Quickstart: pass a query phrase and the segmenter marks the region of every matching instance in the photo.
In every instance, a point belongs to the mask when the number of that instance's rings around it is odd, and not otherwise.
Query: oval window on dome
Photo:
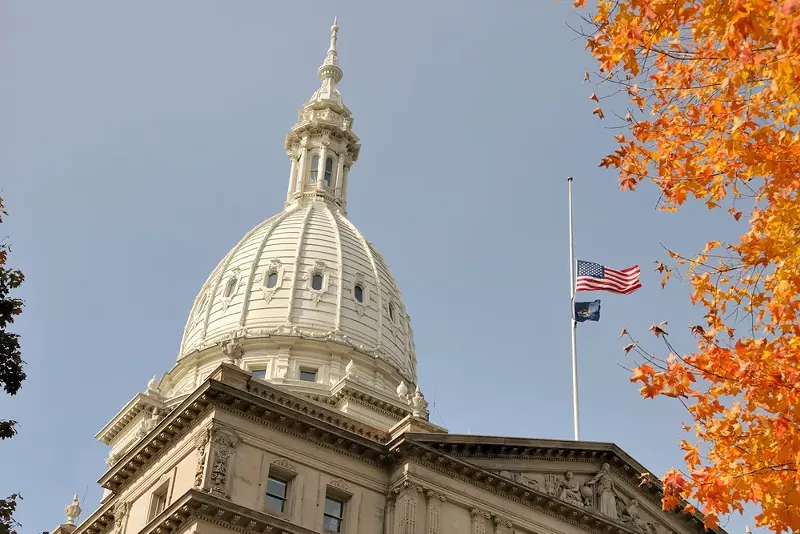
[[[312,289],[318,291],[322,290],[323,284],[323,279],[322,275],[318,274],[314,274],[312,277],[311,284]]]
[[[268,288],[273,288],[277,286],[278,278],[278,273],[273,271],[268,274],[266,286]]]
[[[227,298],[231,297],[234,293],[236,289],[237,283],[238,281],[236,277],[231,277],[226,284],[223,296]]]
[[[394,322],[395,320],[395,309],[393,304],[391,303],[389,303],[388,310],[391,321]]]
[[[364,291],[362,286],[358,284],[354,286],[354,296],[356,300],[360,303],[363,303],[364,297]]]

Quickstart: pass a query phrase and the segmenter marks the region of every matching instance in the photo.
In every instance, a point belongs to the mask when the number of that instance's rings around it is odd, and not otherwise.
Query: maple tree
[[[627,93],[630,102],[621,110],[602,109],[602,97],[594,93],[589,97],[597,102],[594,115],[619,122],[615,152],[602,159],[601,166],[618,170],[622,191],[632,190],[643,181],[654,181],[660,190],[660,208],[676,212],[689,198],[703,201],[709,209],[725,209],[744,231],[736,243],[709,242],[702,252],[685,255],[670,251],[670,264],[657,263],[665,284],[672,273],[682,273],[692,286],[691,300],[705,312],[706,324],[690,326],[698,344],[693,353],[680,355],[669,342],[663,324],[652,329],[666,344],[668,356],[657,357],[632,342],[625,351],[635,350],[648,360],[636,368],[630,380],[641,383],[643,397],[667,396],[679,399],[690,413],[694,436],[681,441],[687,468],[668,472],[663,479],[663,508],[695,510],[688,502],[701,503],[706,525],[713,528],[721,515],[742,510],[747,501],[760,508],[756,523],[777,532],[800,529],[800,203],[797,198],[800,187],[800,0],[594,0],[575,0],[589,26],[586,45],[598,64],[598,91],[607,86],[610,107],[620,103],[616,93]]]
[[[26,377],[21,356],[18,334],[7,331],[7,326],[13,322],[15,317],[21,313],[23,305],[22,300],[11,296],[10,292],[20,286],[24,279],[23,273],[17,269],[6,268],[6,264],[9,248],[8,244],[3,241],[0,245],[0,385],[6,393],[13,395],[17,393]],[[8,497],[0,500],[0,534],[16,534],[18,524],[13,518],[13,514],[16,509],[18,501],[22,498],[19,494],[13,494]],[[0,419],[0,439],[7,439],[13,437],[16,433],[16,421]],[[0,224],[7,213],[4,207],[2,198],[0,198]]]

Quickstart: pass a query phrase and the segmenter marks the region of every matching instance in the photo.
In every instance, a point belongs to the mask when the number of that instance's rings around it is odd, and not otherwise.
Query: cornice
[[[480,488],[536,510],[541,513],[551,516],[587,531],[599,534],[642,534],[618,523],[610,521],[595,511],[577,508],[552,496],[522,485],[452,456],[450,456],[422,443],[404,439],[397,446],[395,451],[400,459],[414,462]]]
[[[108,423],[96,434],[95,438],[105,444],[110,444],[117,435],[140,413],[147,407],[163,410],[166,407],[162,401],[146,393],[138,393],[116,414],[112,420]]]
[[[632,487],[638,489],[637,493],[646,498],[661,509],[662,485],[656,477],[648,476],[650,472],[615,444],[600,442],[581,442],[558,440],[443,434],[405,433],[396,443],[398,446],[405,441],[423,446],[453,459],[483,458],[548,461],[553,462],[586,462],[609,463],[616,474]],[[683,528],[705,532],[703,524],[703,515],[699,512],[694,515],[664,512],[674,521]],[[497,478],[511,483],[510,479],[493,474]],[[727,534],[721,529],[717,529],[713,532]],[[558,500],[559,505],[564,503]]]
[[[72,534],[101,534],[111,529],[114,523],[113,508],[117,499],[111,499],[103,504],[82,523],[78,527]]]
[[[249,534],[257,533],[294,534],[315,534],[313,531],[294,524],[282,518],[268,513],[256,511],[233,503],[223,498],[196,490],[189,490],[138,532],[142,534],[177,534],[184,531],[198,521],[203,521],[223,527],[230,531]],[[78,534],[91,531],[85,530]]]
[[[103,487],[118,493],[125,488],[136,476],[163,456],[172,443],[189,433],[210,409],[221,409],[234,413],[239,416],[295,436],[376,466],[381,466],[392,461],[392,455],[388,453],[385,444],[389,438],[388,434],[373,427],[354,421],[346,415],[267,384],[248,380],[242,389],[210,378],[161,421],[151,433],[147,435],[102,476],[98,482]],[[233,379],[230,375],[243,373],[238,369],[229,370],[223,363],[213,375],[223,380]]]

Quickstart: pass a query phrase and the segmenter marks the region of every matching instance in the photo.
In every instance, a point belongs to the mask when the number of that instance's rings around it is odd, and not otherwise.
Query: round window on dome
[[[323,279],[322,275],[318,274],[314,274],[312,277],[311,284],[312,289],[318,291],[322,290],[323,284]]]
[[[236,277],[231,277],[228,281],[225,287],[223,295],[226,299],[227,298],[231,297],[235,292],[238,281]]]
[[[360,303],[363,303],[364,299],[364,291],[362,286],[358,284],[354,286],[354,296],[356,300]]]
[[[267,278],[266,287],[269,289],[274,288],[277,286],[278,280],[278,273],[274,271],[273,271],[268,274]]]

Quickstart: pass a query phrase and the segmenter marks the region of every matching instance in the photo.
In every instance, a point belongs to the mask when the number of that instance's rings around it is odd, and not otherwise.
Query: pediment
[[[666,512],[661,509],[661,485],[655,477],[648,477],[643,481],[641,476],[649,471],[614,444],[583,442],[494,437],[430,434],[407,434],[406,438],[475,468],[475,478],[484,484],[489,483],[499,488],[520,487],[531,493],[570,508],[579,514],[595,517],[624,530],[644,534],[701,534],[705,532],[700,513],[694,516],[679,512]],[[491,473],[497,480],[488,480],[485,473]],[[725,534],[724,530],[718,529],[717,534]],[[458,467],[461,472],[466,472],[463,467]]]

